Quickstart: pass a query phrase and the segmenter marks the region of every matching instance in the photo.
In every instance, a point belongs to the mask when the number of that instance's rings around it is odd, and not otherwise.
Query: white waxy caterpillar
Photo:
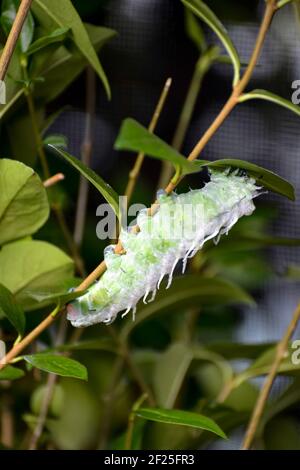
[[[104,255],[107,269],[100,279],[83,295],[68,305],[68,318],[74,327],[82,327],[101,322],[110,323],[114,320],[119,312],[128,313],[131,309],[135,312],[137,302],[142,298],[146,301],[147,297],[152,294],[149,301],[153,301],[164,275],[169,275],[167,289],[171,284],[173,272],[179,260],[183,259],[183,273],[188,259],[194,255],[208,239],[218,238],[228,231],[242,216],[251,214],[255,208],[253,200],[260,192],[255,180],[245,175],[241,176],[238,172],[230,173],[228,169],[224,172],[213,172],[209,181],[202,189],[190,191],[184,194],[173,194],[169,196],[162,194],[158,197],[159,209],[153,216],[148,216],[146,210],[140,212],[136,220],[140,229],[138,233],[122,230],[119,239],[127,253],[121,255],[115,254],[112,246],[105,248]]]

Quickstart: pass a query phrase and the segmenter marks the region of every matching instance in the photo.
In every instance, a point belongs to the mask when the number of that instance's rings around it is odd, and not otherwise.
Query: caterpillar
[[[251,214],[255,208],[253,200],[260,192],[261,188],[257,186],[254,179],[237,171],[232,172],[228,169],[223,172],[211,172],[209,180],[202,189],[192,190],[183,194],[172,194],[168,196],[161,190],[158,195],[159,210],[152,216],[148,216],[147,210],[141,210],[137,217],[137,223],[141,231],[137,233],[127,229],[121,229],[120,240],[125,250],[125,254],[115,254],[113,244],[103,251],[107,269],[100,279],[85,293],[67,305],[67,316],[74,327],[87,326],[101,322],[110,323],[123,311],[122,317],[132,310],[134,316],[137,303],[142,297],[145,303],[151,292],[149,302],[154,300],[156,292],[165,276],[169,276],[167,288],[171,285],[173,273],[178,261],[182,260],[182,272],[185,271],[187,260],[195,255],[209,239],[218,240],[222,234],[227,234],[231,228],[242,216]]]

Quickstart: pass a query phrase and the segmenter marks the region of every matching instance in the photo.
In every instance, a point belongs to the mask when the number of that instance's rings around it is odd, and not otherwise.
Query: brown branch
[[[259,55],[265,36],[270,25],[274,14],[276,10],[276,2],[273,0],[268,0],[266,7],[265,14],[259,32],[254,50],[248,66],[242,79],[237,83],[231,96],[218,116],[187,158],[190,160],[195,160],[206,144],[218,129],[234,107],[238,103],[238,99],[247,85],[258,59]],[[19,354],[34,340],[49,326],[53,323],[54,318],[51,313],[30,333],[21,341],[11,349],[5,358],[7,364]],[[84,290],[90,286],[96,279],[102,275],[106,268],[106,264],[103,260],[97,267],[81,284],[77,290]],[[171,193],[176,187],[181,180],[179,177],[175,182],[171,181],[165,189],[167,194]],[[154,214],[158,207],[157,200],[148,211],[149,215]],[[116,244],[115,252],[121,254],[124,250],[120,241]],[[139,227],[135,225],[134,230],[138,233]],[[0,370],[5,366],[0,364]]]
[[[280,342],[277,344],[275,357],[271,367],[260,392],[259,396],[251,417],[242,447],[242,450],[247,450],[251,448],[257,429],[259,424],[268,398],[274,381],[281,363],[287,351],[289,342],[295,330],[300,319],[300,302],[293,315],[292,319],[285,332]]]
[[[236,84],[231,95],[225,104],[222,110],[202,137],[189,155],[188,159],[192,161],[198,157],[208,142],[223,123],[227,117],[235,107],[249,82],[260,55],[265,38],[274,14],[276,10],[276,0],[268,0],[266,7],[265,12],[259,31],[253,52],[248,65],[241,80]]]
[[[201,87],[205,76],[213,64],[217,56],[211,51],[215,52],[216,48],[213,49],[203,54],[202,53],[197,61],[188,89],[185,99],[174,134],[171,146],[180,152],[182,148],[195,108]],[[162,165],[162,169],[158,184],[158,189],[165,187],[168,182],[171,178],[173,173],[173,166],[170,162],[164,161]]]
[[[0,80],[4,80],[7,71],[10,63],[11,58],[15,49],[17,42],[27,15],[30,9],[33,0],[22,0],[15,19],[2,53],[0,59]]]
[[[129,178],[125,192],[125,196],[127,197],[127,201],[128,207],[132,196],[144,159],[145,155],[143,152],[140,152],[137,157],[134,165],[132,169],[129,174]],[[156,127],[159,118],[163,108],[170,89],[173,80],[169,77],[166,81],[158,102],[148,128],[149,132],[153,133]]]

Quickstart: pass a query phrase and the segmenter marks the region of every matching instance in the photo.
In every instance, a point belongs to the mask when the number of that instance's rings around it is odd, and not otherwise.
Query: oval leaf
[[[63,42],[66,38],[70,29],[70,28],[65,27],[63,28],[59,28],[55,30],[49,34],[38,39],[31,44],[26,53],[27,56],[31,55],[35,53],[44,48],[54,44]]]
[[[200,0],[182,0],[183,4],[204,21],[216,34],[220,40],[222,42],[230,57],[233,65],[234,71],[234,77],[233,82],[234,86],[239,80],[240,76],[240,61],[239,56],[236,49],[225,28],[216,16],[209,8],[205,3]]]
[[[196,161],[192,162],[188,160],[176,150],[161,139],[149,131],[143,126],[133,119],[128,118],[123,121],[120,132],[115,143],[115,149],[120,150],[126,150],[136,152],[142,152],[147,155],[154,158],[172,163],[175,168],[179,166],[182,170],[182,174],[187,174],[196,172],[201,170],[201,161]]]
[[[58,134],[52,134],[54,135],[49,135],[44,138],[43,141],[44,145],[52,145],[55,147],[66,149],[68,145],[68,140],[66,136]]]
[[[159,358],[154,369],[153,384],[158,405],[163,406],[168,409],[173,407],[185,377],[193,359],[193,355],[192,348],[183,343],[175,343],[170,346]],[[172,367],[176,363],[176,368]]]
[[[206,51],[207,47],[207,46],[204,33],[193,13],[187,9],[185,11],[185,30],[187,35],[190,39],[195,45],[202,53]]]
[[[179,410],[169,410],[157,408],[140,408],[134,413],[138,416],[144,419],[168,424],[172,424],[191,427],[204,430],[209,431],[225,439],[226,439],[226,435],[216,423],[211,419],[207,417],[197,413]]]
[[[46,191],[39,177],[32,169],[20,162],[7,159],[0,159],[0,192],[1,196],[0,203],[0,245],[12,240],[33,234],[45,223],[49,215],[49,206]]]
[[[0,283],[10,290],[15,297],[16,301],[22,305],[25,311],[40,307],[44,305],[33,300],[26,292],[38,292],[52,288],[54,292],[61,288],[61,284],[68,279],[72,278],[74,266],[73,260],[58,248],[46,242],[34,240],[23,240],[5,245],[0,252]]]
[[[37,368],[44,371],[49,373],[53,373],[57,375],[67,377],[71,377],[83,380],[87,380],[88,376],[86,367],[77,361],[63,356],[51,354],[39,353],[40,354],[30,355],[24,356],[25,361]]]
[[[5,316],[18,332],[18,333],[22,335],[24,331],[25,325],[25,316],[21,306],[17,304],[13,296],[9,290],[0,283],[0,317]]]
[[[255,179],[257,183],[265,188],[288,198],[294,201],[295,199],[295,195],[293,186],[287,181],[271,171],[258,166],[252,163],[241,160],[235,159],[222,159],[212,162],[206,162],[207,166],[217,169],[225,169],[229,167],[234,168],[244,169],[247,173]]]
[[[102,178],[91,169],[86,166],[78,159],[63,150],[59,149],[52,145],[47,146],[52,149],[60,156],[64,159],[70,164],[78,171],[89,181],[93,184],[93,185],[102,195],[111,206],[113,209],[117,217],[119,217],[119,201],[118,195],[109,184],[105,182]]]
[[[16,380],[21,378],[25,375],[24,371],[18,368],[13,367],[9,365],[1,370],[0,371],[0,381],[3,380],[7,380],[11,381],[12,380]]]

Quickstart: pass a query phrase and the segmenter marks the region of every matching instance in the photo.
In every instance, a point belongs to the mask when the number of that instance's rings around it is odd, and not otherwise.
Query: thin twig
[[[237,84],[234,91],[217,118],[203,136],[188,157],[189,160],[195,160],[206,144],[222,124],[224,120],[230,113],[237,103],[240,96],[247,85],[256,64],[268,29],[272,21],[273,15],[276,10],[276,4],[274,0],[269,0],[267,4],[265,14],[259,32],[254,50],[244,76]],[[53,313],[50,313],[41,323],[22,340],[9,351],[5,358],[5,364],[0,364],[0,370],[21,352],[47,328],[53,323],[54,319]],[[94,281],[102,275],[106,268],[106,264],[103,260],[95,269],[81,284],[77,290],[84,290],[90,286]],[[167,194],[171,193],[182,179],[178,178],[176,182],[171,180],[165,190]],[[159,205],[156,201],[147,212],[151,215],[156,211]],[[119,253],[125,252],[122,245],[119,241],[114,252]],[[134,230],[139,231],[137,225]],[[247,80],[243,79],[246,75]]]
[[[131,411],[130,416],[129,414],[128,425],[125,440],[125,446],[124,446],[126,450],[130,450],[132,446],[133,437],[135,420],[136,420],[136,413],[143,403],[147,398],[147,394],[143,394],[134,404]]]
[[[280,342],[277,344],[275,357],[271,367],[260,392],[259,396],[251,417],[242,447],[242,450],[247,450],[251,448],[259,424],[268,398],[274,381],[275,379],[281,363],[287,351],[289,342],[295,330],[300,319],[300,302],[293,315],[292,319],[285,332]]]
[[[214,62],[214,55],[205,53],[200,55],[199,59],[197,61],[182,109],[172,141],[172,147],[179,151],[181,151],[194,111],[204,77]],[[162,165],[162,169],[158,184],[158,188],[164,188],[172,176],[173,172],[173,166],[170,162],[164,161]]]
[[[43,398],[39,415],[34,429],[31,437],[28,449],[31,450],[36,450],[38,443],[44,429],[49,410],[55,389],[55,386],[58,380],[58,376],[55,374],[48,374],[47,380],[45,388],[45,394]],[[54,346],[60,346],[65,340],[67,329],[67,321],[65,317],[61,317],[61,319],[59,327],[55,341]]]
[[[86,166],[90,166],[91,157],[93,145],[93,136],[96,101],[96,75],[92,67],[87,67],[86,86],[86,115],[84,137],[81,152],[81,160]],[[87,179],[82,176],[80,178],[76,210],[74,234],[74,240],[77,246],[80,247],[82,242],[85,224],[88,195],[89,184]]]
[[[140,171],[144,160],[145,154],[142,152],[140,152],[137,157],[134,165],[132,169],[129,174],[129,178],[125,192],[125,196],[127,197],[127,204],[129,205]],[[153,115],[148,128],[149,132],[154,132],[159,118],[163,108],[170,89],[173,80],[169,77],[166,81]]]
[[[30,9],[33,0],[22,0],[14,21],[2,53],[0,59],[0,80],[4,80],[7,71],[20,34],[27,15]]]
[[[43,182],[43,186],[46,188],[48,188],[54,185],[63,180],[64,180],[65,177],[63,173],[58,173],[47,179]]]
[[[122,355],[124,359],[131,371],[133,377],[143,393],[148,396],[147,397],[150,406],[155,406],[156,404],[155,398],[151,390],[148,385],[145,381],[144,378],[139,369],[133,361],[130,355],[128,348],[127,343],[122,340],[116,332],[114,328],[110,325],[109,332],[119,347]]]

